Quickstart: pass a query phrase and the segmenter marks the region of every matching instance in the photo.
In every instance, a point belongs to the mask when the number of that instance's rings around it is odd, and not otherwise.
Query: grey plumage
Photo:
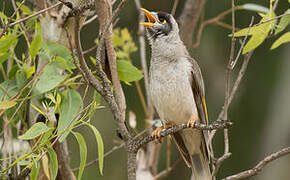
[[[178,26],[171,14],[150,12],[155,18],[149,18],[149,23],[144,23],[147,27],[147,36],[151,45],[152,55],[149,75],[150,93],[151,99],[161,119],[165,123],[170,123],[179,124],[188,122],[192,114],[195,116],[203,123],[207,123],[207,114],[205,105],[203,101],[205,96],[204,91],[204,85],[202,75],[199,67],[196,61],[191,58],[186,48],[180,38]],[[211,177],[209,166],[209,156],[207,142],[209,132],[190,129],[186,129],[173,135],[173,138],[187,166],[191,167],[194,179],[199,180],[209,180]]]

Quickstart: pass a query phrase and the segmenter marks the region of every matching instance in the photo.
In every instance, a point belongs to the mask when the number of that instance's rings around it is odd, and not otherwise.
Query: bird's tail
[[[192,165],[191,170],[192,168],[192,175],[191,180],[211,180],[212,178],[209,167],[209,163],[208,158],[204,156],[205,155],[201,153],[203,152],[198,152],[200,153],[193,154],[191,157]]]
[[[195,130],[188,129],[174,134],[173,138],[182,156],[188,167],[192,168],[192,176],[191,180],[211,180],[212,178],[210,171],[209,164],[208,150],[206,145],[205,142],[204,136],[202,132]]]

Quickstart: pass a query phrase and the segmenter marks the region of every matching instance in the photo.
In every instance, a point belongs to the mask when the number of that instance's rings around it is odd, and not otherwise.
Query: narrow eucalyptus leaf
[[[33,139],[44,133],[50,129],[51,128],[49,128],[42,122],[38,122],[34,124],[33,124],[31,128],[26,131],[23,135],[19,136],[19,140],[20,139],[28,140]]]
[[[80,133],[76,132],[73,132],[73,134],[77,140],[77,141],[79,145],[80,157],[80,163],[78,175],[78,180],[81,180],[84,169],[86,164],[87,156],[87,146],[85,141],[83,137]]]

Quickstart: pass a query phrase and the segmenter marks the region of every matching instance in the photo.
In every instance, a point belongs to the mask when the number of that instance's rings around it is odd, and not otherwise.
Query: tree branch
[[[204,130],[211,130],[228,128],[232,126],[232,122],[228,121],[216,121],[209,125],[206,125],[201,123],[195,122],[193,129]],[[182,130],[188,128],[187,123],[182,123],[184,124],[176,125],[167,129],[162,130],[160,134],[160,136],[161,138],[177,132]],[[149,135],[137,141],[132,148],[133,149],[136,151],[141,147],[146,144],[154,140],[154,137],[151,135]]]
[[[197,23],[204,5],[205,1],[203,0],[187,0],[184,6],[182,13],[179,18],[178,21],[180,24],[179,23],[180,35],[182,40],[187,47],[187,48],[191,47],[192,41],[192,40],[194,33],[195,27]]]
[[[250,177],[256,175],[269,163],[277,159],[287,155],[290,154],[290,147],[287,147],[270,155],[266,157],[262,160],[254,167],[251,169],[244,171],[241,172],[237,174],[229,176],[223,179],[224,180],[228,180],[241,179]]]
[[[31,18],[39,15],[45,12],[58,6],[62,4],[63,3],[59,2],[47,8],[41,10],[31,15],[17,21],[9,24],[9,27],[11,27],[19,23],[26,21]]]

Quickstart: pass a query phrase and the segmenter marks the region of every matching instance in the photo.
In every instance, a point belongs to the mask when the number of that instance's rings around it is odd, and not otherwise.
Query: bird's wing
[[[192,65],[192,70],[191,72],[192,76],[191,82],[192,90],[194,97],[196,105],[198,111],[198,115],[201,122],[205,124],[208,124],[208,119],[207,108],[205,100],[205,95],[204,84],[202,74],[198,64],[197,63],[193,58],[189,57],[188,58],[188,59]],[[208,131],[203,131],[203,134],[206,152],[208,158],[209,160],[210,149],[211,149],[208,143],[209,135]]]
[[[202,74],[200,69],[199,66],[195,60],[190,57],[188,57],[189,60],[192,65],[192,69],[191,74],[192,74],[191,78],[191,82],[192,90],[194,97],[201,122],[205,124],[208,124],[208,117],[206,104],[205,99],[205,95],[204,84]]]

